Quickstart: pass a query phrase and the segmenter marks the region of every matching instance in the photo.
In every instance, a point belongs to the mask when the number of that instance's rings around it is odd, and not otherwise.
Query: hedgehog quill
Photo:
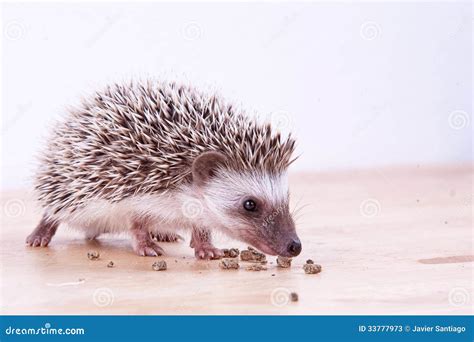
[[[135,253],[142,256],[156,256],[164,254],[158,242],[174,240],[179,229],[188,229],[191,233],[191,245],[198,259],[220,258],[224,253],[212,244],[212,234],[217,230],[253,246],[268,254],[294,257],[301,252],[301,246],[289,208],[289,196],[287,173],[295,147],[295,141],[290,135],[284,138],[268,124],[261,124],[216,95],[209,95],[189,86],[151,81],[111,85],[83,100],[79,106],[68,110],[65,120],[56,126],[40,159],[35,181],[35,189],[44,214],[36,229],[27,237],[26,244],[36,247],[48,245],[60,224],[65,223],[84,232],[86,237],[92,239],[104,233],[129,232]]]

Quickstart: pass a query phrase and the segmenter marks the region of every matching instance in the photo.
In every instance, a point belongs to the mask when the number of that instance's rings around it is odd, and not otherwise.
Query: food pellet
[[[277,266],[281,268],[287,268],[291,267],[291,265],[292,259],[290,258],[279,256],[278,255],[276,262],[277,260]]]
[[[153,263],[152,265],[152,269],[156,271],[162,271],[167,269],[167,266],[166,261],[162,260],[163,261],[158,261]]]
[[[252,265],[247,267],[246,270],[249,271],[263,271],[268,269],[264,266],[260,264],[254,264]]]
[[[96,260],[100,257],[100,253],[97,251],[91,251],[87,253],[87,256],[89,260]]]
[[[108,268],[113,268],[114,266],[114,262],[112,261],[110,261],[107,265]]]
[[[238,257],[240,253],[239,249],[235,248],[231,248],[229,249],[223,249],[224,257],[227,258],[233,258]]]
[[[240,253],[240,257],[242,261],[256,262],[267,263],[265,254],[259,252],[253,248],[252,247],[248,247],[248,249],[243,251]]]
[[[240,266],[239,265],[238,260],[234,259],[230,259],[228,258],[226,259],[222,259],[220,263],[219,262],[219,267],[222,269],[239,269]]]
[[[293,302],[297,302],[299,298],[298,294],[295,292],[291,292],[290,295],[290,300]]]
[[[308,264],[303,265],[303,268],[306,274],[315,274],[320,273],[322,269],[321,265],[315,264],[310,264],[306,263]]]

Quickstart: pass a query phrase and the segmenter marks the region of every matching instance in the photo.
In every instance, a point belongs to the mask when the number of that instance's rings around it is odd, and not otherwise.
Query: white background
[[[298,151],[302,157],[294,164],[294,170],[316,170],[375,167],[392,165],[467,162],[472,160],[472,12],[470,2],[462,4],[445,3],[437,4],[383,3],[349,4],[313,3],[220,4],[152,3],[130,4],[4,4],[2,18],[2,185],[7,188],[26,186],[34,166],[34,157],[53,120],[61,115],[65,107],[107,82],[142,76],[182,80],[217,92],[264,117],[269,117],[285,130],[292,129],[298,138]]]

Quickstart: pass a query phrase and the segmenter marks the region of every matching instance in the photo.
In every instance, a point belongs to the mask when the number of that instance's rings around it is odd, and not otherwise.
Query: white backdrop
[[[317,170],[409,164],[464,162],[472,160],[472,11],[470,1],[463,4],[444,3],[438,4],[383,3],[349,4],[313,3],[220,4],[216,3],[66,4],[4,4],[2,15],[2,185],[8,188],[26,186],[34,164],[34,155],[52,120],[61,114],[64,107],[106,82],[148,75],[161,78],[185,80],[204,88],[217,90],[224,96],[265,117],[270,117],[285,130],[291,127],[298,139],[298,151],[302,156],[294,166],[294,170]]]

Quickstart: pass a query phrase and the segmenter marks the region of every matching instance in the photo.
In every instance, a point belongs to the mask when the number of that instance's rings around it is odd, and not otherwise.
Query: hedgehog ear
[[[203,185],[207,183],[211,178],[215,176],[217,169],[224,164],[226,160],[225,156],[221,153],[217,152],[204,152],[195,159],[192,166],[192,174],[193,182],[198,185]]]

